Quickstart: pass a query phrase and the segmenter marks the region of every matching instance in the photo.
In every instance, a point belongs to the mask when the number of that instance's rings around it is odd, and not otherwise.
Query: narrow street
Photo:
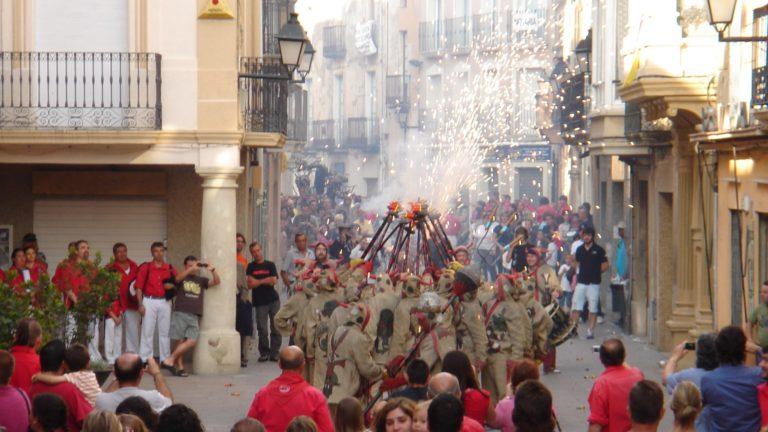
[[[256,391],[280,373],[276,363],[257,363],[253,352],[249,366],[240,374],[227,376],[205,377],[194,374],[187,378],[167,377],[169,385],[176,396],[176,402],[185,403],[198,412],[209,432],[227,432],[236,420],[245,416]],[[596,340],[571,339],[558,349],[558,367],[561,373],[542,377],[543,381],[552,392],[557,416],[563,431],[585,431],[588,413],[587,400],[594,378],[603,371],[597,353],[593,353],[592,346],[605,338],[618,334],[617,328],[606,323],[597,327]],[[658,352],[639,338],[622,335],[628,354],[628,363],[641,369],[647,378],[660,382],[661,378],[660,360],[666,359],[666,355]],[[668,413],[662,423],[664,429],[671,427],[673,417]],[[145,379],[142,387],[149,388],[152,380]]]

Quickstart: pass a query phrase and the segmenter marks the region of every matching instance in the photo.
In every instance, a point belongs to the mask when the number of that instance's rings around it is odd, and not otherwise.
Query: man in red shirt
[[[279,366],[284,373],[257,392],[247,415],[262,422],[268,432],[283,432],[292,419],[298,416],[308,416],[314,420],[320,432],[333,432],[334,428],[326,400],[322,393],[304,380],[303,373],[305,366],[305,359],[302,350],[295,346],[289,346],[282,349],[279,356]]]
[[[51,393],[57,395],[62,398],[67,407],[67,424],[69,432],[75,432],[80,431],[84,420],[92,410],[92,406],[87,401],[75,385],[68,382],[63,382],[51,385],[39,381],[32,384],[29,391],[29,398],[33,400],[36,395],[46,393]],[[40,352],[40,359],[42,372],[48,372],[58,376],[63,375],[63,365],[65,349],[64,343],[59,340],[54,340],[44,345]]]
[[[32,382],[32,376],[40,372],[40,360],[38,355],[35,350],[41,343],[42,330],[38,322],[30,318],[23,318],[18,323],[14,339],[14,345],[9,350],[15,361],[15,367],[10,380],[10,385],[21,389],[28,392]]]
[[[612,338],[605,341],[600,347],[599,353],[601,362],[605,367],[604,372],[596,379],[588,399],[590,408],[589,423],[589,432],[625,432],[630,430],[632,425],[628,410],[629,394],[634,384],[644,379],[643,373],[638,369],[624,364],[625,356],[625,348],[620,339]]]
[[[111,363],[120,355],[120,345],[119,335],[121,331],[121,324],[125,327],[126,339],[126,350],[130,352],[138,352],[139,346],[140,317],[135,292],[131,294],[131,286],[136,279],[138,271],[138,265],[128,258],[127,247],[124,243],[116,243],[113,247],[113,251],[114,261],[107,266],[107,269],[117,272],[121,277],[121,281],[118,300],[116,300],[123,314],[122,319],[114,320],[115,342],[114,358],[108,361]],[[105,342],[105,351],[108,351],[106,347],[106,339]],[[110,357],[109,351],[106,357]]]
[[[90,274],[95,268],[89,259],[90,255],[89,243],[85,240],[79,240],[74,243],[75,254],[58,265],[52,281],[56,286],[65,296],[65,301],[67,308],[76,303],[78,294],[88,290]]]
[[[178,275],[177,271],[164,259],[165,247],[162,242],[155,242],[151,246],[152,261],[144,263],[139,267],[135,285],[136,294],[138,301],[138,313],[143,316],[141,331],[141,338],[139,354],[144,362],[153,354],[153,340],[156,326],[158,328],[160,363],[170,356],[170,339],[169,335],[171,318],[171,302],[165,298],[165,289],[171,290],[175,289],[173,281]]]

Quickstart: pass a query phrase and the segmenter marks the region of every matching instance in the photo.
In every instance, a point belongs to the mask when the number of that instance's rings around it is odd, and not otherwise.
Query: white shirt
[[[486,230],[486,224],[481,224],[476,227],[474,232],[474,236],[477,242],[476,245],[477,249],[486,250],[491,250],[495,244],[494,235],[494,230],[498,223],[492,222]]]
[[[155,412],[160,413],[174,403],[173,401],[156,390],[146,390],[135,387],[122,387],[113,392],[102,392],[96,398],[95,404],[94,408],[105,411],[115,412],[119,404],[126,399],[133,396],[138,396],[146,400]]]
[[[568,271],[571,269],[571,266],[567,264],[564,264],[559,267],[558,273],[561,277],[561,282],[560,280],[562,290],[568,292],[572,291],[571,282],[567,276]]]

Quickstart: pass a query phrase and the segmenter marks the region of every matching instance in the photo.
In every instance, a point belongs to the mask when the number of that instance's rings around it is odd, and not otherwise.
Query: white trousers
[[[127,352],[139,353],[140,345],[139,346],[141,325],[141,317],[137,310],[126,310],[123,315],[123,322],[122,327],[125,327],[126,349]]]
[[[99,320],[94,320],[89,323],[89,327],[88,331],[89,337],[88,349],[91,361],[94,362],[100,362],[104,360],[99,350],[100,335],[99,328]]]
[[[140,348],[139,354],[144,362],[153,354],[153,342],[155,329],[157,326],[158,332],[159,358],[161,362],[170,356],[170,340],[169,336],[171,317],[171,302],[163,299],[145,298],[143,300],[145,312],[142,322]]]
[[[105,321],[105,333],[104,350],[107,362],[111,364],[122,354],[122,320],[120,325],[116,325],[115,321],[108,317]]]

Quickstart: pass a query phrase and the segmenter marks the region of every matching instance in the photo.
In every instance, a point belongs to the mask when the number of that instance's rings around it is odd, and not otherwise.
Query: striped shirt
[[[101,393],[101,389],[99,385],[95,374],[93,371],[83,370],[64,374],[65,379],[70,383],[76,386],[91,406],[95,406],[96,397]]]

